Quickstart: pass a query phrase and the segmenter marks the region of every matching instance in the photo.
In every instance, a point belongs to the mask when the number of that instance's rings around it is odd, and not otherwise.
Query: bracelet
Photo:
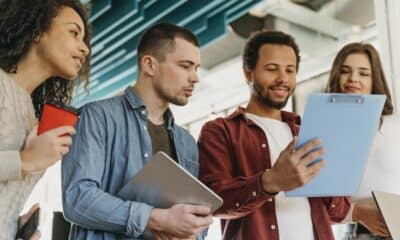
[[[273,192],[273,193],[263,190],[264,193],[270,195],[275,196],[280,193],[278,192]]]

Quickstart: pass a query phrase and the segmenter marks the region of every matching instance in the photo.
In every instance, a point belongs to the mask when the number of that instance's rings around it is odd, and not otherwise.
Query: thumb
[[[296,146],[298,141],[298,137],[296,136],[294,136],[292,141],[288,144],[284,151],[288,153],[291,153],[295,151],[296,150]]]
[[[20,217],[20,221],[19,223],[20,227],[24,226],[35,212],[40,206],[39,207],[39,203],[35,203],[28,212]]]
[[[29,133],[25,140],[24,147],[24,149],[28,148],[26,147],[29,146],[31,141],[36,137],[37,137],[37,135],[38,125],[35,125],[31,131]]]
[[[38,128],[38,124],[36,124],[30,132],[27,137],[27,138],[32,139],[32,138],[37,136]]]
[[[39,203],[35,203],[28,212],[29,216],[30,217],[39,207],[40,209],[40,207]]]
[[[41,234],[39,230],[38,230],[28,239],[31,240],[39,240],[41,238]]]

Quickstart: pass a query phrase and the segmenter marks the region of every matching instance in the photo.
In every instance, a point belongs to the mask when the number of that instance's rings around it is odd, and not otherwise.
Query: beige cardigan
[[[29,131],[33,128],[37,121],[35,117],[34,110],[30,95],[13,80],[8,77],[3,70],[0,69],[0,240],[4,240],[15,239],[18,218],[26,200],[30,194],[34,186],[43,174],[21,175],[21,163],[19,151],[23,148],[24,141]]]

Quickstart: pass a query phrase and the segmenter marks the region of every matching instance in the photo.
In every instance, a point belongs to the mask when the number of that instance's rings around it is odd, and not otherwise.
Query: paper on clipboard
[[[314,179],[304,186],[294,190],[285,193],[286,196],[300,197],[333,196],[347,196],[356,194],[360,185],[374,137],[378,130],[382,110],[386,97],[382,95],[328,94],[314,93],[309,96],[306,106],[298,139],[298,147],[312,139],[317,137],[322,139],[322,144],[326,151],[322,158],[326,160],[326,164]]]

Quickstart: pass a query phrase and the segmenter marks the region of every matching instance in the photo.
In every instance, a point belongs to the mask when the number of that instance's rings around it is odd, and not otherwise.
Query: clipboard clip
[[[332,95],[328,97],[328,102],[331,103],[348,103],[359,104],[363,104],[364,102],[364,98],[362,95],[338,94],[336,95]]]

